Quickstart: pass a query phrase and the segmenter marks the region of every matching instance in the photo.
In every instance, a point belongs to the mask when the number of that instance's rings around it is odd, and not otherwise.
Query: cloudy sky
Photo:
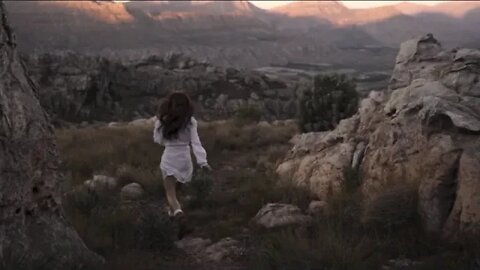
[[[402,2],[403,1],[341,1],[343,4],[350,8],[366,8],[379,6],[386,5],[390,5]],[[290,2],[295,2],[293,1],[249,1],[260,7],[266,9],[286,4]],[[446,2],[444,1],[407,1],[410,2],[431,5],[437,4],[441,2]]]

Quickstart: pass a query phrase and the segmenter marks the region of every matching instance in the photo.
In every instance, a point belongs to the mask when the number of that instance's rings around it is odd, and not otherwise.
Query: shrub
[[[300,128],[303,132],[322,131],[334,129],[341,120],[349,117],[356,113],[358,106],[358,102],[359,96],[355,88],[355,84],[344,75],[333,74],[335,75],[317,75],[314,79],[313,89],[304,92],[299,102],[300,108],[300,115],[299,124]]]
[[[256,106],[250,105],[243,105],[238,108],[235,115],[235,119],[236,119],[241,122],[251,123],[260,121],[263,115],[262,111]]]
[[[359,186],[360,186],[362,181],[361,178],[360,171],[350,167],[346,167],[343,172],[344,180],[343,187],[343,191],[349,193],[355,192]]]
[[[213,184],[213,180],[211,174],[200,169],[189,184],[189,188],[193,194],[192,195],[193,197],[190,203],[192,207],[201,207],[207,200],[212,188]]]
[[[299,231],[283,230],[256,235],[256,252],[252,258],[251,267],[255,269],[326,269],[339,270],[346,269],[353,270],[380,269],[389,259],[404,257],[413,259],[424,256],[429,256],[433,252],[438,252],[438,242],[428,238],[421,229],[420,219],[416,219],[416,194],[412,186],[390,188],[385,195],[364,203],[362,193],[355,188],[345,189],[340,193],[333,196],[328,200],[328,208],[322,216],[314,218],[312,225],[307,231]],[[351,171],[354,184],[358,179]]]
[[[98,203],[99,199],[95,194],[91,192],[84,186],[80,186],[74,190],[66,193],[65,197],[63,201],[64,207],[70,211],[77,211],[84,215],[89,215],[90,213],[95,207]]]
[[[392,230],[409,224],[410,223],[418,223],[419,218],[418,215],[418,193],[416,188],[412,186],[399,186],[397,187],[393,187],[388,190],[384,190],[372,199],[367,200],[364,207],[363,222],[367,225],[379,229]]]
[[[106,204],[99,204],[93,209],[89,215],[77,217],[76,227],[88,246],[94,250],[101,253],[106,253],[115,250],[125,250],[132,249],[161,251],[171,249],[176,238],[176,229],[174,225],[162,211],[161,205],[146,202],[138,203],[129,203],[123,202],[117,199]],[[82,228],[78,229],[78,220],[85,220],[87,221]],[[74,214],[71,208],[69,212],[70,219]]]
[[[257,251],[253,255],[253,263],[251,266],[252,269],[264,270],[273,269],[293,270],[300,269],[316,269],[315,266],[320,264],[317,260],[318,256],[312,248],[310,241],[305,237],[302,236],[301,232],[290,229],[264,235],[263,237]]]
[[[176,239],[177,231],[174,225],[169,221],[167,216],[158,214],[158,209],[154,208],[149,208],[146,210],[142,210],[143,213],[139,219],[139,225],[134,228],[136,233],[136,237],[141,244],[140,248],[148,250],[160,250],[164,251],[173,248],[173,244]]]

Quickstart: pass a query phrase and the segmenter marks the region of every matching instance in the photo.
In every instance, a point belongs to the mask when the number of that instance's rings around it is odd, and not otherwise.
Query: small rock
[[[310,202],[307,212],[310,215],[315,216],[319,216],[325,213],[326,209],[328,205],[327,202],[323,201],[313,201],[311,202]]]
[[[144,194],[144,190],[140,184],[136,183],[131,183],[123,187],[122,188],[120,194],[122,199],[127,200],[133,200],[140,199]]]
[[[216,67],[212,66],[209,66],[208,68],[207,66],[206,73],[216,73],[218,71]]]
[[[250,96],[251,98],[251,99],[255,100],[259,100],[260,98],[257,93],[252,92]]]
[[[285,121],[280,120],[276,120],[272,122],[272,125],[275,126],[285,126]]]
[[[382,268],[382,270],[406,270],[416,266],[420,264],[419,263],[411,260],[409,259],[396,259],[392,260],[388,260],[390,261],[385,265]]]
[[[93,186],[93,180],[89,179],[85,181],[84,180],[84,185],[90,190],[94,189]]]
[[[283,122],[285,126],[296,125],[297,125],[297,120],[293,119],[286,119],[288,120],[284,120]]]
[[[257,126],[263,128],[268,128],[272,126],[271,124],[266,121],[262,121],[258,123]]]
[[[117,187],[118,183],[116,178],[106,176],[102,175],[94,175],[93,179],[85,180],[84,184],[89,190],[93,192],[97,192],[101,190],[113,190]]]
[[[93,182],[96,182],[102,185],[106,186],[110,189],[113,189],[117,187],[117,179],[103,175],[94,175],[93,180]]]
[[[117,127],[121,125],[117,122],[111,122],[106,126],[111,127]]]
[[[145,126],[152,125],[154,122],[154,118],[150,118],[148,119],[137,119],[132,121],[128,123],[128,126]]]
[[[273,203],[269,203],[261,209],[253,219],[254,224],[260,227],[267,229],[277,228],[277,227],[305,225],[311,223],[311,217],[303,214],[301,210],[296,206],[287,204]]]

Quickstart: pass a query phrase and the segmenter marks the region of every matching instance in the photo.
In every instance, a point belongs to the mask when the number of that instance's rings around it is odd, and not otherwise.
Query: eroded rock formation
[[[305,134],[295,137],[293,150],[277,170],[282,177],[307,186],[322,199],[340,190],[345,181],[345,168],[360,169],[363,181],[361,188],[364,194],[373,197],[381,192],[386,186],[409,183],[418,185],[419,207],[426,229],[450,237],[465,235],[476,235],[480,233],[480,134],[480,51],[465,49],[446,52],[432,35],[427,35],[403,43],[399,52],[389,89],[386,93],[372,92],[369,98],[363,100],[357,115],[342,121],[334,131],[319,133]]]
[[[208,119],[231,117],[241,107],[250,105],[257,107],[267,119],[292,118],[296,113],[296,88],[280,81],[271,79],[257,72],[216,67],[206,63],[199,62],[180,54],[170,54],[163,57],[154,56],[131,63],[113,62],[101,57],[91,57],[70,53],[64,54],[32,56],[27,58],[27,67],[33,80],[40,90],[40,101],[50,114],[58,119],[72,122],[89,121],[111,121],[130,120],[154,115],[160,100],[173,90],[182,90],[188,92],[197,105],[199,116]]]
[[[12,32],[7,22],[3,3],[0,3],[1,24],[0,29],[0,74],[0,181],[0,269],[94,269],[101,264],[102,260],[99,256],[88,250],[76,232],[65,220],[62,211],[59,190],[59,185],[62,178],[58,170],[58,160],[53,133],[47,114],[43,110],[37,97],[37,92],[29,78],[26,76],[24,68],[17,54],[15,42]]]

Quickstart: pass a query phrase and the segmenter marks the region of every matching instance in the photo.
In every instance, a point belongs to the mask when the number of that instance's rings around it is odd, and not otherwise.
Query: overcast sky
[[[385,5],[390,5],[402,2],[403,1],[341,1],[343,4],[350,8],[364,8],[375,7]],[[286,4],[295,1],[249,1],[260,7],[266,9],[272,8],[278,6]],[[407,1],[410,2],[431,5],[437,4],[441,2],[446,2],[444,1]]]

